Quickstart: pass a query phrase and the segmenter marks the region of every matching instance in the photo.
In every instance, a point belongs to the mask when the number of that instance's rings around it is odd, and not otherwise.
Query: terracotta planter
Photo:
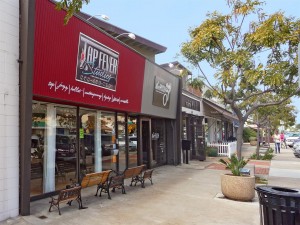
[[[255,196],[255,177],[253,176],[234,176],[230,174],[222,174],[221,177],[221,186],[222,192],[225,197],[229,199],[240,201],[251,201]]]
[[[252,146],[256,146],[257,145],[257,141],[250,141],[250,145]]]

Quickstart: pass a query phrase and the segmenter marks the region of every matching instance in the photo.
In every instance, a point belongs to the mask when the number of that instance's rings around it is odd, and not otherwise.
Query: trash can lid
[[[273,186],[257,186],[255,189],[259,192],[265,193],[266,194],[270,194],[283,196],[290,197],[295,197],[300,198],[300,189],[289,188],[285,187]]]

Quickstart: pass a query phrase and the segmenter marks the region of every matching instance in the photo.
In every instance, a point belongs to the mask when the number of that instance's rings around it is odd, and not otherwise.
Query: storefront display
[[[30,196],[32,200],[44,197],[48,194],[55,193],[73,182],[78,182],[87,174],[111,169],[117,171],[146,163],[148,168],[166,164],[168,151],[170,151],[170,162],[175,163],[177,159],[173,159],[177,149],[173,147],[176,132],[171,132],[169,136],[170,145],[167,145],[166,120],[174,128],[176,124],[179,78],[172,75],[126,45],[75,15],[67,26],[60,26],[65,13],[59,11],[53,11],[54,4],[47,0],[36,1],[35,14],[35,32],[32,101],[32,116],[31,139]],[[152,132],[157,135],[152,139]],[[26,185],[25,180],[22,185]]]

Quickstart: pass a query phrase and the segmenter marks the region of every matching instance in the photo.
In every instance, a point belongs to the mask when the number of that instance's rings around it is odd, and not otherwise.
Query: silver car
[[[296,140],[295,140],[293,145],[293,149],[295,157],[300,158],[300,139]]]
[[[295,140],[299,139],[300,137],[300,135],[296,133],[295,133],[290,136],[286,138],[286,144],[290,147],[292,148]]]

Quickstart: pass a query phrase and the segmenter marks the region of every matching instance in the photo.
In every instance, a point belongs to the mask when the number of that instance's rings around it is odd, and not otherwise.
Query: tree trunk
[[[241,155],[243,140],[243,134],[244,126],[244,122],[239,121],[239,125],[237,131],[237,155],[238,159],[242,159],[241,158],[242,155]]]
[[[260,129],[258,125],[257,128],[257,138],[256,153],[256,159],[259,159],[259,155],[260,141]]]
[[[268,128],[267,131],[268,145],[269,147],[270,145],[270,128]]]

